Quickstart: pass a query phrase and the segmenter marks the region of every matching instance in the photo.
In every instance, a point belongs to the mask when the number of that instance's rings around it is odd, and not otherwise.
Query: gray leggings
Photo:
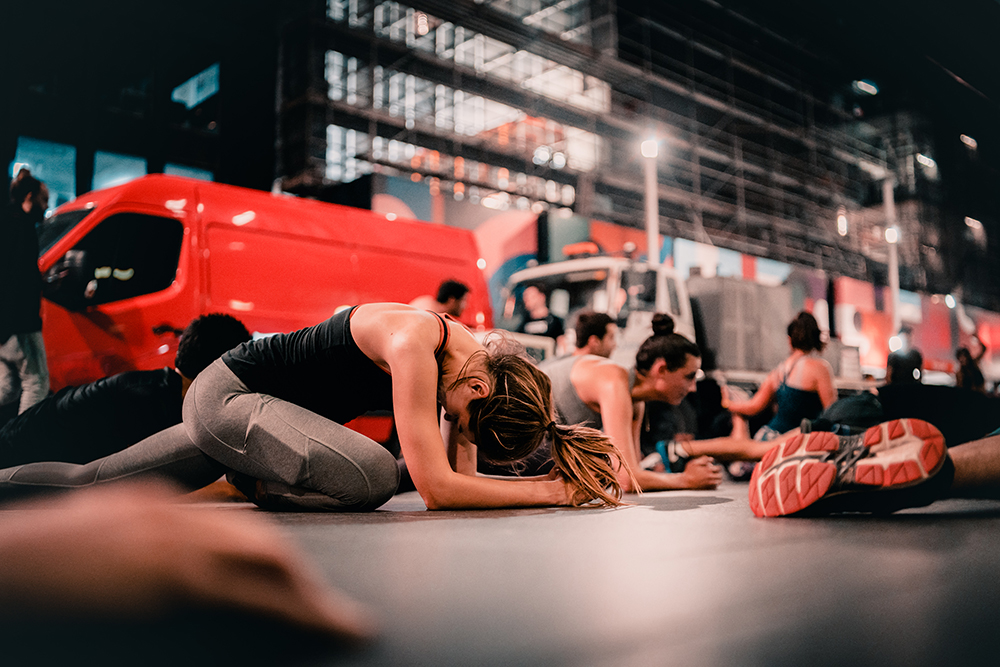
[[[84,465],[61,463],[32,463],[0,471],[0,500],[124,480],[162,478],[194,490],[212,482],[224,473],[259,506],[272,509],[308,509],[358,511],[374,510],[393,496],[400,476],[394,457],[378,443],[322,416],[278,398],[250,391],[220,359],[200,373],[188,392],[183,405],[183,423],[160,432],[120,452]]]

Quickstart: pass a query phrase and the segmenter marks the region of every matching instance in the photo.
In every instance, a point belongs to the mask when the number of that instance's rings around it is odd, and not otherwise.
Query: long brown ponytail
[[[521,355],[499,350],[485,353],[484,366],[491,379],[491,391],[489,396],[469,402],[470,428],[475,435],[478,450],[488,461],[504,464],[523,460],[542,446],[547,435],[551,437],[553,459],[558,470],[576,489],[574,504],[581,505],[593,501],[605,506],[621,505],[622,488],[615,475],[616,469],[624,464],[617,450],[606,436],[598,430],[579,426],[566,426],[555,423],[550,379]]]
[[[629,470],[618,451],[604,433],[596,429],[577,425],[553,424],[550,430],[552,442],[552,457],[556,466],[577,488],[574,500],[574,506],[596,500],[604,506],[619,506],[623,491],[614,471],[620,467]],[[633,487],[639,488],[634,482]]]

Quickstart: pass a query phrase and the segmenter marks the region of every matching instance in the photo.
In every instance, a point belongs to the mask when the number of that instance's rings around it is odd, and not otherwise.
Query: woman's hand
[[[552,505],[557,506],[575,506],[577,502],[584,502],[589,499],[578,497],[579,491],[576,487],[567,480],[557,468],[553,467],[551,471],[545,477],[547,486],[549,484],[552,494]]]
[[[715,464],[714,460],[710,457],[706,456],[701,456],[688,461],[681,475],[684,477],[686,484],[685,488],[696,489],[714,489],[722,482],[722,474],[721,467]]]
[[[578,489],[567,480],[557,468],[554,467],[547,475],[547,483],[550,487],[552,494],[553,505],[558,506],[573,506]]]

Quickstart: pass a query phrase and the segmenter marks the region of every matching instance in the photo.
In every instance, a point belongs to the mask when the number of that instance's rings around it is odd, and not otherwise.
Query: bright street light
[[[896,244],[899,240],[899,230],[896,226],[892,226],[885,229],[885,239],[888,243],[892,244]]]
[[[641,147],[641,155],[646,158],[656,158],[658,154],[658,141],[654,139],[647,139],[642,142]]]
[[[852,86],[856,92],[864,93],[873,96],[877,95],[879,91],[878,87],[870,81],[866,80],[857,80],[852,83]]]

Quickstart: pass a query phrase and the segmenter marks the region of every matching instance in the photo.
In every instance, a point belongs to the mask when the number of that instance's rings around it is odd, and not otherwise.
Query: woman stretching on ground
[[[715,488],[721,480],[721,471],[708,456],[695,458],[675,474],[651,471],[640,468],[639,430],[643,421],[645,401],[656,400],[678,405],[694,388],[701,361],[698,346],[673,331],[675,325],[669,315],[657,314],[653,320],[653,334],[639,347],[633,369],[627,369],[602,356],[582,352],[543,363],[540,367],[551,377],[557,411],[566,423],[582,423],[603,429],[622,453],[624,464],[619,470],[618,482],[626,491]]]
[[[34,463],[0,471],[0,499],[144,476],[164,477],[192,489],[209,484],[223,473],[260,507],[275,509],[373,510],[388,500],[396,490],[399,474],[395,459],[380,445],[342,425],[369,410],[393,409],[401,448],[417,490],[430,510],[583,504],[595,500],[604,505],[617,505],[622,491],[615,475],[619,457],[609,439],[596,430],[555,424],[549,379],[520,355],[486,351],[462,325],[402,304],[367,304],[346,310],[313,327],[246,343],[225,354],[200,374],[185,397],[182,424],[166,429],[129,448],[88,464]],[[556,467],[549,476],[503,481],[475,476],[476,447],[495,462],[517,461],[531,454],[549,436]],[[443,410],[445,422],[439,427],[439,411]]]

